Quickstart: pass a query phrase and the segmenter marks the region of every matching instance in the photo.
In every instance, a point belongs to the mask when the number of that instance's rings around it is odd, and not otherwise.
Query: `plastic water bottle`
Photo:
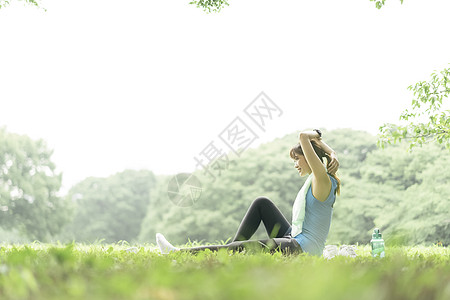
[[[371,247],[372,251],[372,256],[375,257],[385,257],[385,246],[384,241],[381,234],[379,229],[377,228],[375,228],[373,232],[371,241],[370,242]]]

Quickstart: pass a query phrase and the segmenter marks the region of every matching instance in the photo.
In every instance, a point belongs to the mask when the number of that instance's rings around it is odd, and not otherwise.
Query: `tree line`
[[[238,157],[232,159],[226,169],[220,170],[215,180],[203,170],[193,172],[201,184],[201,194],[191,206],[176,205],[168,195],[169,182],[174,176],[155,175],[151,170],[126,170],[105,178],[90,177],[73,186],[65,196],[58,195],[62,174],[55,173],[55,165],[51,161],[51,152],[42,140],[34,141],[26,136],[9,133],[4,127],[0,131],[0,227],[2,231],[19,233],[28,240],[69,242],[74,241],[91,243],[96,241],[111,242],[125,241],[143,243],[147,242],[154,243],[155,232],[162,232],[174,243],[184,244],[189,241],[218,242],[232,238],[243,216],[252,200],[260,196],[266,196],[276,203],[288,220],[291,219],[293,201],[305,178],[299,177],[289,156],[289,150],[297,141],[298,132],[291,133],[255,148],[247,149]],[[387,146],[383,149],[376,146],[377,137],[365,132],[348,129],[324,131],[324,140],[337,151],[341,165],[338,173],[342,183],[341,194],[336,200],[328,243],[369,243],[371,230],[375,227],[380,227],[388,243],[407,244],[425,244],[442,243],[448,246],[450,239],[450,173],[446,169],[450,159],[450,154],[442,144],[425,144],[412,150],[404,143]],[[254,238],[266,238],[261,226]]]

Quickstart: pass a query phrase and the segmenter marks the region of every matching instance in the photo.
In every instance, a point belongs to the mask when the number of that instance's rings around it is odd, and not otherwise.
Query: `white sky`
[[[399,114],[410,105],[412,95],[406,88],[420,80],[428,80],[430,73],[448,67],[450,51],[448,14],[450,10],[450,0],[405,0],[402,6],[398,0],[389,0],[383,9],[377,10],[370,0],[322,1],[288,0],[230,0],[230,5],[219,14],[206,14],[185,0],[160,1],[150,0],[48,0],[42,3],[47,12],[16,2],[0,11],[0,126],[6,126],[9,131],[45,139],[54,151],[53,160],[62,172],[64,189],[89,176],[105,176],[130,168],[148,168],[158,174],[172,174],[192,171],[196,165],[194,158],[238,116],[244,116],[243,110],[262,90],[283,110],[283,114],[270,123],[253,146],[304,128],[354,128],[376,134],[379,126],[386,122],[397,122]]]

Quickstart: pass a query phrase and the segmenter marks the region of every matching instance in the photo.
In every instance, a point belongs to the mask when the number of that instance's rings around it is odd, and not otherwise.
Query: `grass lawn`
[[[0,299],[192,299],[365,299],[450,299],[450,250],[445,247],[395,247],[386,249],[386,258],[371,258],[369,246],[358,246],[356,258],[338,257],[328,260],[303,254],[295,256],[283,256],[278,253],[271,255],[267,253],[250,254],[206,251],[196,255],[177,253],[161,256],[153,245],[138,246],[104,245],[84,245],[80,244],[56,245],[34,243],[25,245],[1,245],[0,254]]]

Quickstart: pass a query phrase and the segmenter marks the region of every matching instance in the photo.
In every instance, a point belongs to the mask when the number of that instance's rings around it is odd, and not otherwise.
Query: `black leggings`
[[[291,226],[281,212],[272,201],[265,197],[259,197],[253,201],[242,221],[234,238],[231,243],[224,245],[220,245],[204,246],[188,248],[182,248],[181,251],[188,251],[194,253],[207,249],[215,251],[223,248],[239,252],[246,250],[268,250],[271,254],[276,251],[280,251],[285,254],[301,253],[302,250],[299,244],[290,236]],[[260,240],[249,240],[259,227],[262,220],[270,239]]]

